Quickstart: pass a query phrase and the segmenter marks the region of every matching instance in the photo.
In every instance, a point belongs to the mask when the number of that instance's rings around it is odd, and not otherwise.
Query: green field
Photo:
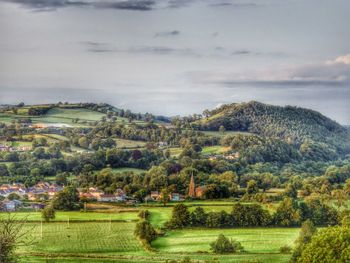
[[[207,135],[208,135],[216,137],[223,137],[227,135],[231,135],[244,134],[252,134],[248,132],[234,131],[225,131],[224,133],[217,131],[202,131]]]
[[[201,153],[205,155],[220,154],[222,154],[226,152],[230,149],[229,147],[225,147],[217,145],[218,146],[208,146],[203,148]]]
[[[15,213],[19,219],[25,215],[29,218],[24,229],[30,229],[35,242],[29,247],[21,247],[17,250],[22,262],[126,262],[130,263],[142,262],[165,262],[170,259],[178,260],[187,256],[198,262],[216,259],[220,262],[237,262],[258,260],[265,263],[288,262],[290,255],[279,253],[279,247],[286,245],[292,246],[299,232],[299,228],[247,228],[225,229],[185,229],[166,232],[164,236],[159,237],[151,244],[156,251],[150,252],[145,250],[133,234],[137,218],[137,209],[148,209],[151,213],[150,222],[155,226],[160,227],[170,218],[173,203],[166,207],[156,206],[156,204],[139,208],[126,208],[110,205],[110,209],[119,209],[123,212],[112,212],[113,210],[106,210],[106,212],[57,212],[55,221],[43,224],[41,237],[41,212],[21,212]],[[221,233],[242,243],[247,253],[230,255],[215,255],[210,252],[210,242],[214,241]],[[233,201],[228,200],[221,201],[200,201],[186,202],[191,211],[199,205],[207,211],[218,211],[225,210],[230,213]],[[0,219],[5,217],[8,213],[0,213]],[[96,204],[98,209],[103,209],[101,205]]]
[[[146,144],[146,142],[142,141],[129,140],[123,139],[116,139],[117,148],[128,148],[126,149],[135,148],[141,148],[145,146]]]
[[[137,212],[121,211],[123,212],[104,212],[106,213],[98,212],[79,212],[72,211],[68,212],[56,212],[56,217],[53,221],[63,221],[65,222],[69,220],[70,222],[75,221],[98,221],[121,220],[126,221],[137,220]],[[41,212],[17,212],[12,214],[19,218],[25,218],[29,221],[41,221]],[[0,213],[0,219],[7,218],[8,214],[6,213]]]
[[[229,229],[205,229],[188,229],[168,232],[164,237],[160,237],[151,244],[161,252],[168,252],[172,253],[177,252],[184,252],[188,253],[195,252],[209,252],[211,248],[209,244],[215,240],[219,234],[223,234],[227,237],[240,241],[247,253],[279,253],[279,248],[285,245],[293,246],[294,240],[298,237],[299,228],[251,228]]]
[[[42,239],[41,236],[41,227],[40,223],[26,224],[25,228],[31,231],[35,242],[33,246],[23,249],[20,248],[18,252],[55,253],[127,253],[141,251],[143,250],[138,240],[134,238],[133,234],[135,223],[121,223],[123,222],[113,223],[101,222],[97,223],[93,222],[75,223],[59,223],[44,223],[42,230]]]
[[[148,171],[146,170],[134,168],[122,167],[124,168],[116,168],[112,169],[112,172],[115,173],[131,172],[136,173],[134,174],[138,174],[143,173]]]

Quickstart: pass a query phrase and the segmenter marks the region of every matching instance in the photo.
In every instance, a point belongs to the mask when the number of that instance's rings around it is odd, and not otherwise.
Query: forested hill
[[[246,103],[224,105],[214,110],[205,112],[205,117],[197,122],[203,130],[219,130],[222,125],[226,130],[235,131],[245,131],[257,134],[262,136],[269,137],[279,138],[291,143],[299,144],[309,140],[334,144],[341,144],[347,141],[349,135],[349,131],[345,127],[315,111],[297,107],[287,106],[283,107],[279,106],[273,106],[254,101]]]

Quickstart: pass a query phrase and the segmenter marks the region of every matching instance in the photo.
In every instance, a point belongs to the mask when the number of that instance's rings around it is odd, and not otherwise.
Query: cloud
[[[238,1],[229,2],[225,1],[227,2],[210,3],[209,6],[214,7],[226,7],[230,6],[235,7],[241,7],[239,8],[246,7],[257,7],[258,5],[257,3],[251,2],[236,2]]]
[[[167,37],[176,36],[180,34],[180,31],[176,30],[172,30],[174,31],[168,31],[158,32],[153,36],[156,37]]]
[[[346,55],[337,57],[336,59],[332,61],[328,61],[327,63],[332,65],[333,63],[333,65],[336,64],[341,64],[350,65],[350,54],[348,54]]]
[[[255,71],[239,73],[235,72],[189,72],[187,75],[191,81],[203,84],[216,85],[227,87],[238,87],[242,86],[259,87],[345,87],[349,87],[350,83],[350,55],[345,55],[329,61],[285,68],[281,69],[273,69],[261,71]],[[250,54],[250,51],[245,52],[242,54]]]
[[[131,0],[109,1],[92,1],[84,0],[80,1],[70,0],[4,0],[6,1],[20,4],[24,7],[32,9],[35,11],[49,11],[54,10],[58,8],[69,7],[89,7],[105,9],[118,9],[140,11],[148,11],[153,9],[156,3],[155,1],[151,0]]]
[[[171,55],[171,54],[187,56],[199,56],[201,55],[190,48],[176,48],[165,46],[136,46],[124,47],[124,48],[105,43],[90,41],[80,41],[79,44],[85,46],[87,52],[98,53],[114,52],[117,53],[132,53],[136,54],[140,53],[158,55]]]

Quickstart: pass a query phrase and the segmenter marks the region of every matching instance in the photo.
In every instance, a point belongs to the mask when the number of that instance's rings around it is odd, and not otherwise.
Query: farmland
[[[136,220],[137,213],[125,211],[120,213],[82,212],[57,212],[55,221],[43,224],[41,232],[40,212],[17,213],[18,219],[23,215],[28,215],[28,222],[25,226],[25,230],[30,230],[31,236],[35,242],[29,247],[19,248],[17,252],[21,257],[21,262],[46,262],[45,258],[52,258],[53,262],[133,262],[165,262],[166,260],[183,258],[188,255],[191,259],[201,261],[217,259],[221,262],[238,262],[250,260],[258,260],[262,262],[288,262],[289,255],[280,253],[279,248],[284,245],[293,246],[294,241],[298,235],[299,228],[251,228],[229,229],[185,229],[167,232],[164,236],[158,237],[152,244],[154,252],[146,251],[133,234],[135,223],[128,220]],[[214,241],[221,232],[228,237],[240,241],[246,250],[245,254],[225,255],[215,255],[211,253],[209,244]],[[170,217],[171,207],[147,207],[151,213],[151,223],[159,227]],[[210,205],[200,204],[208,211],[219,210],[228,206],[223,201]],[[70,222],[66,221],[69,216]],[[192,208],[196,206],[194,202]],[[5,213],[0,215],[4,217]]]
[[[292,246],[295,239],[297,238],[299,229],[295,228],[241,228],[239,229],[191,229],[172,231],[154,241],[153,246],[162,252],[169,252],[173,253],[178,252],[184,252],[188,253],[193,252],[209,252],[210,247],[209,244],[214,241],[219,234],[223,234],[229,238],[235,239],[241,243],[247,252],[252,253],[279,253],[280,247],[285,245]]]

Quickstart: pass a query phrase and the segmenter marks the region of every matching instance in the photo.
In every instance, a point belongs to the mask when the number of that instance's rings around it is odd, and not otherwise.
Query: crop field
[[[20,218],[26,214],[28,221],[24,229],[30,230],[34,243],[29,247],[19,247],[18,252],[21,257],[20,262],[100,262],[119,262],[132,263],[141,262],[145,263],[162,262],[172,259],[178,260],[187,256],[199,262],[216,259],[223,263],[227,262],[258,261],[263,263],[288,262],[290,255],[279,253],[279,247],[286,245],[292,246],[299,233],[299,228],[247,228],[225,229],[204,229],[196,228],[171,231],[151,242],[155,252],[147,252],[133,234],[137,218],[137,209],[148,209],[151,213],[151,223],[159,228],[171,216],[172,206],[162,207],[151,206],[133,209],[117,207],[112,205],[106,204],[114,209],[121,209],[121,212],[111,212],[112,210],[104,212],[57,212],[55,221],[43,224],[41,235],[41,212],[19,212],[15,214]],[[210,252],[210,244],[221,233],[230,238],[235,239],[242,243],[247,252],[241,254],[227,255],[215,255]],[[231,211],[232,201],[218,201],[212,202],[200,201],[186,203],[191,211],[200,205],[207,211],[218,211],[222,210]],[[0,218],[5,217],[7,213],[1,213]]]
[[[125,211],[109,213],[110,212],[78,212],[72,211],[74,212],[56,212],[56,217],[53,221],[63,221],[68,222],[68,219],[70,222],[75,221],[95,221],[124,220],[126,221],[137,220],[137,211]],[[21,219],[25,218],[29,221],[41,221],[41,212],[15,212],[17,213],[12,213],[16,218]],[[0,213],[0,219],[6,218],[9,215],[6,213]]]
[[[102,222],[94,223],[96,222],[72,223],[56,223],[44,223],[42,229],[42,235],[40,223],[27,223],[24,229],[30,231],[35,244],[23,250],[19,249],[19,252],[53,253],[126,253],[142,251],[143,250],[138,240],[134,238],[133,231],[134,231],[135,223],[126,223],[120,222],[114,223]]]

